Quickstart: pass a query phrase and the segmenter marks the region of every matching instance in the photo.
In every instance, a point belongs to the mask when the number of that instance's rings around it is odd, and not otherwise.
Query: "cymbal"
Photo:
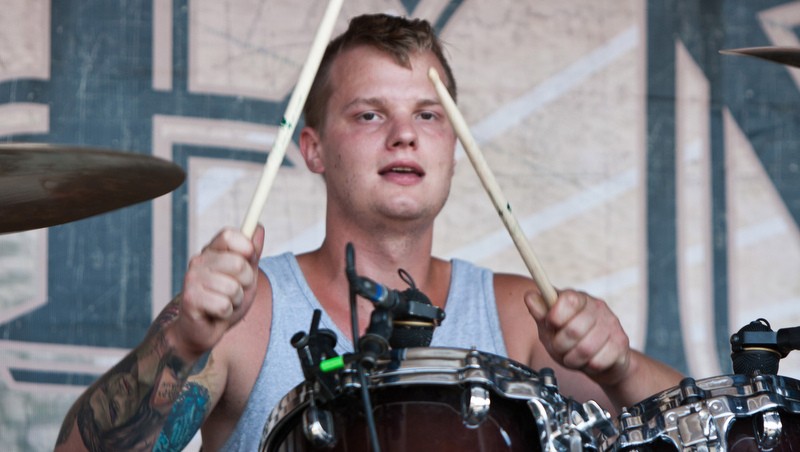
[[[800,48],[794,47],[771,46],[765,47],[754,47],[733,49],[719,50],[722,54],[751,56],[775,62],[794,67],[800,67]]]
[[[23,143],[0,143],[0,234],[41,228],[66,223],[152,199],[175,189],[184,181],[185,174],[181,167],[173,163],[153,156],[100,149],[90,149],[44,144]]]

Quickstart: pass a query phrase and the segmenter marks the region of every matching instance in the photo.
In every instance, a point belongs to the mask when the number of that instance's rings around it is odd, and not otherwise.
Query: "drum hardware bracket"
[[[476,428],[484,422],[491,408],[491,399],[489,391],[481,385],[474,384],[469,386],[468,390],[464,394],[464,399],[462,403],[462,417],[464,425],[468,428]]]
[[[607,437],[617,436],[617,431],[613,423],[610,413],[600,407],[596,401],[590,400],[580,405],[571,399],[566,402],[568,406],[564,415],[568,422],[563,422],[567,431],[555,430],[549,435],[567,444],[568,450],[583,450],[582,448],[575,449],[575,444],[581,444],[585,441],[591,442],[595,431],[599,431],[603,435]],[[556,394],[558,393],[558,385],[554,370],[550,368],[543,368],[538,372],[544,388]],[[553,418],[552,413],[546,418]]]
[[[687,379],[678,386],[651,397],[635,406],[624,409],[619,418],[620,436],[614,440],[612,450],[635,450],[640,446],[647,450],[647,445],[656,440],[668,442],[679,450],[724,452],[728,450],[728,441],[752,441],[761,450],[777,450],[784,442],[793,440],[796,431],[791,424],[785,425],[781,417],[784,412],[791,416],[800,413],[800,387],[797,382],[774,375],[755,375],[736,374],[699,380]],[[739,424],[746,419],[748,424]],[[650,418],[657,413],[658,418]]]
[[[778,446],[781,441],[781,435],[783,428],[779,412],[772,410],[761,413],[761,416],[754,417],[754,431],[757,432],[756,439],[759,449],[764,450],[769,450]]]
[[[309,407],[303,412],[302,419],[302,429],[307,440],[317,448],[328,448],[336,444],[337,440],[335,425],[332,413],[330,411],[321,409],[317,407],[312,398]]]
[[[617,431],[614,425],[609,412],[605,410],[594,400],[590,400],[582,404],[583,411],[585,416],[581,415],[581,419],[576,424],[576,429],[585,434],[590,435],[593,430],[597,429],[604,435],[608,437],[616,435]]]
[[[551,368],[542,368],[539,373],[544,386],[553,391],[558,391],[558,385],[554,370]]]
[[[593,444],[595,440],[595,430],[599,430],[605,437],[612,437],[618,434],[609,413],[601,408],[595,401],[591,400],[583,404],[571,399],[562,399],[564,405],[557,410],[537,399],[532,399],[527,402],[536,422],[542,444],[546,446],[546,451],[584,451],[583,444]]]
[[[586,441],[590,443],[594,437],[594,431],[598,430],[607,437],[617,436],[617,430],[611,418],[611,414],[602,408],[595,400],[590,400],[581,405],[571,399],[566,402],[568,406],[563,415],[566,419],[559,428],[553,429],[548,435],[567,445],[568,450],[583,450],[582,446],[576,449],[576,444],[582,444]],[[539,374],[543,387],[558,395],[558,383],[555,372],[549,367],[540,369]],[[554,413],[550,413],[545,419],[553,418]],[[544,409],[537,406],[536,410]]]

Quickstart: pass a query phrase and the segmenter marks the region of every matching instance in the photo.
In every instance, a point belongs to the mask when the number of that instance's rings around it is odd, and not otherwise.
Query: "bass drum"
[[[545,451],[576,450],[598,451],[595,428],[613,428],[612,418],[594,402],[580,405],[559,395],[551,372],[545,369],[541,375],[511,360],[474,350],[443,348],[412,348],[393,350],[390,358],[381,360],[367,377],[375,427],[381,451]],[[339,374],[337,392],[327,403],[320,403],[312,394],[312,388],[306,383],[297,386],[284,397],[271,414],[263,432],[260,450],[269,452],[322,450],[347,452],[372,450],[355,366],[349,365]]]
[[[800,451],[800,383],[794,379],[773,375],[759,375],[751,377],[739,374],[696,380],[687,378],[678,386],[658,394],[624,411],[618,418],[619,437],[603,440],[604,451],[691,451],[746,452],[768,451],[781,452]]]

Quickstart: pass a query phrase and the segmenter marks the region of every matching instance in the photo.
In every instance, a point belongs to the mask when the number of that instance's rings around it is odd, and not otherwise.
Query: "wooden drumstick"
[[[241,229],[248,237],[252,237],[277,172],[283,161],[288,146],[306,100],[326,47],[330,40],[335,23],[341,9],[343,0],[330,0],[328,4],[311,46],[308,56],[301,70],[297,83],[289,101],[283,117],[272,149],[268,157]]]
[[[512,212],[510,204],[506,199],[470,131],[466,122],[435,69],[430,67],[428,75],[433,84],[445,111],[463,147],[500,216],[531,275],[539,287],[548,306],[552,307],[556,302],[557,294],[547,277],[543,268],[536,257],[519,224]]]

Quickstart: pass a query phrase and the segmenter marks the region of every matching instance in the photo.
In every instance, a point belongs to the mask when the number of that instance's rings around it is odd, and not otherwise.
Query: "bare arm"
[[[630,348],[628,337],[616,316],[604,302],[587,294],[571,290],[559,290],[556,304],[548,310],[532,279],[516,275],[496,274],[494,279],[498,310],[509,357],[527,364],[537,371],[547,366],[555,370],[560,393],[579,401],[594,400],[604,408],[616,414],[621,408],[637,403],[658,392],[678,384],[682,376],[673,369]]]
[[[237,231],[225,230],[216,236],[201,254],[192,259],[184,281],[183,293],[170,303],[158,317],[141,344],[87,389],[68,412],[57,441],[56,450],[152,450],[155,445],[179,444],[190,439],[210,410],[212,400],[221,393],[225,385],[224,366],[212,366],[213,358],[206,363],[203,359],[228,330],[243,318],[255,298],[258,260],[263,244],[263,228],[259,227],[252,241]],[[190,378],[193,368],[199,361],[201,372]]]
[[[525,303],[531,315],[535,319],[541,344],[553,360],[565,368],[579,371],[600,386],[616,410],[639,402],[649,396],[678,384],[683,376],[669,366],[630,348],[629,340],[618,319],[604,301],[574,290],[559,291],[556,304],[548,311],[540,294],[536,291],[528,291],[525,296]],[[567,378],[573,381],[574,375]]]
[[[161,451],[183,450],[191,441],[219,399],[220,386],[225,380],[219,377],[219,371],[216,366],[212,354],[206,354],[197,364],[193,372],[184,385],[183,389],[173,405],[159,436],[154,450]]]
[[[156,320],[142,343],[87,389],[72,407],[65,420],[59,435],[56,449],[79,450],[84,447],[88,450],[132,450],[151,449],[174,403],[191,372],[193,362],[179,356],[167,338],[164,327],[173,322],[178,313],[179,299],[172,301]]]

